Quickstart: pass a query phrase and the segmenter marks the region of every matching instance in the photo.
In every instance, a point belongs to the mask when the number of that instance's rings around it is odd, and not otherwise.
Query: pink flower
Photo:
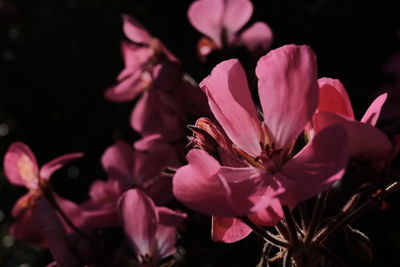
[[[253,12],[253,4],[248,0],[196,0],[190,7],[188,11],[188,17],[191,23],[197,30],[211,39],[200,39],[198,46],[200,57],[204,59],[209,54],[215,49],[220,49],[238,46],[244,46],[253,53],[259,51],[264,52],[269,49],[272,43],[273,35],[272,31],[266,23],[262,22],[257,22],[245,30],[241,31],[243,27],[249,20]]]
[[[123,228],[136,254],[138,260],[142,266],[158,266],[159,260],[175,253],[176,233],[176,228],[187,215],[169,209],[164,207],[156,207],[153,201],[144,193],[137,189],[131,189],[123,194],[119,201],[119,212],[121,219]]]
[[[127,143],[120,141],[109,147],[104,153],[102,157],[102,164],[108,175],[108,180],[104,181],[97,181],[91,186],[90,193],[90,200],[82,204],[85,226],[97,228],[114,226],[118,225],[117,203],[120,196],[127,190],[131,188],[137,188],[142,190],[148,194],[157,204],[164,204],[172,199],[172,178],[162,174],[164,167],[176,167],[178,163],[172,147],[161,140],[159,135],[154,135],[141,140],[137,142],[134,149]]]
[[[203,150],[193,149],[187,155],[188,165],[179,168],[173,179],[173,192],[177,199],[196,211],[223,217],[248,216],[255,223],[268,226],[276,224],[283,216],[281,205],[295,206],[299,202],[308,198],[326,189],[343,175],[348,156],[346,131],[339,126],[332,126],[321,131],[302,149],[295,155],[294,150],[294,143],[312,117],[318,104],[318,90],[315,55],[308,46],[287,45],[270,52],[259,60],[256,70],[258,80],[258,90],[264,118],[261,123],[249,90],[245,73],[239,62],[235,59],[222,62],[214,68],[210,76],[204,79],[200,86],[206,93],[212,112],[230,140],[233,152],[230,157],[242,162],[242,166],[218,161]],[[218,226],[229,225],[225,229],[229,236],[218,236],[221,241],[234,242],[249,233],[240,221],[219,221]],[[232,227],[240,227],[240,235],[232,235]]]
[[[66,165],[75,159],[83,156],[83,153],[73,153],[58,157],[51,161],[45,164],[39,169],[36,159],[33,153],[26,144],[19,142],[15,142],[9,148],[4,158],[4,170],[7,177],[12,184],[26,187],[29,190],[28,193],[21,197],[13,207],[12,214],[16,219],[10,229],[11,233],[15,238],[28,241],[45,247],[46,243],[35,210],[37,201],[42,195],[52,197],[71,220],[78,224],[80,223],[79,212],[79,207],[72,202],[62,198],[57,195],[52,191],[49,179],[54,172]]]
[[[349,139],[349,152],[351,157],[358,158],[363,158],[374,162],[375,167],[379,169],[383,167],[384,162],[387,158],[393,147],[386,135],[381,131],[374,127],[379,117],[383,105],[387,98],[387,94],[385,93],[377,97],[371,104],[360,121],[355,120],[353,109],[345,88],[338,80],[327,78],[322,78],[318,80],[320,91],[319,103],[316,114],[313,116],[314,130],[317,132],[330,125],[339,124],[346,128]]]
[[[115,101],[129,101],[141,96],[131,114],[131,124],[132,128],[142,135],[146,136],[154,134],[162,134],[164,138],[175,141],[184,137],[184,129],[186,118],[186,114],[193,115],[198,113],[207,114],[206,103],[205,97],[199,89],[197,85],[190,80],[187,75],[183,73],[179,61],[164,46],[159,40],[151,36],[141,24],[130,16],[123,15],[124,31],[126,36],[130,42],[122,42],[122,51],[126,67],[122,70],[117,79],[117,84],[106,91],[105,96],[108,100]]]

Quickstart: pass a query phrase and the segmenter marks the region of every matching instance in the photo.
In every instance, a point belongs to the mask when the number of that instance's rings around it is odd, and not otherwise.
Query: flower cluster
[[[239,242],[253,232],[261,237],[261,260],[258,266],[267,266],[272,262],[286,266],[328,266],[341,262],[326,245],[341,230],[365,251],[370,252],[369,237],[350,226],[363,212],[386,203],[386,197],[400,188],[390,171],[391,165],[400,149],[399,134],[392,140],[375,126],[388,96],[385,92],[374,100],[360,120],[356,120],[350,99],[342,83],[336,79],[318,78],[317,57],[310,46],[289,44],[271,50],[273,32],[265,22],[257,22],[246,28],[253,12],[253,4],[248,0],[195,0],[188,9],[188,19],[195,29],[205,35],[198,41],[197,52],[201,62],[206,62],[213,53],[222,53],[224,58],[239,49],[246,49],[248,58],[257,59],[257,64],[249,69],[243,68],[240,59],[232,58],[221,62],[198,84],[184,71],[182,62],[168,50],[160,40],[150,34],[140,22],[128,15],[122,16],[125,38],[120,44],[125,66],[118,76],[116,83],[104,92],[105,99],[115,102],[135,101],[129,124],[141,138],[128,142],[119,140],[105,150],[100,162],[108,178],[95,181],[90,187],[87,200],[79,204],[60,196],[54,189],[50,177],[59,169],[82,157],[84,153],[73,153],[58,157],[39,168],[34,154],[26,144],[20,142],[12,143],[4,157],[4,172],[11,184],[27,187],[28,192],[16,202],[12,212],[14,220],[9,232],[16,238],[49,249],[54,259],[48,266],[72,267],[80,266],[170,266],[182,264],[185,253],[175,253],[195,248],[178,244],[190,233],[196,216],[211,216],[211,240],[227,243]],[[323,218],[329,194],[341,192],[345,179],[353,179],[354,189],[347,190],[341,209]],[[307,218],[302,211],[317,196],[311,217]],[[256,89],[248,82],[254,69]]]

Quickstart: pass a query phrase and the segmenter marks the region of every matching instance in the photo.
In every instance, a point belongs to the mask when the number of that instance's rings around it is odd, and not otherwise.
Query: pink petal
[[[59,169],[67,165],[74,160],[84,156],[84,154],[82,153],[71,153],[56,158],[45,164],[41,167],[40,172],[40,177],[44,179],[49,179],[52,174]]]
[[[119,225],[117,205],[119,197],[123,194],[119,184],[116,180],[111,179],[106,181],[97,181],[92,184],[89,192],[90,196],[90,200],[81,204],[83,223],[84,226],[90,228],[101,228],[114,227]]]
[[[392,144],[391,143],[383,132],[369,124],[351,120],[345,118],[329,112],[320,112],[316,114],[314,121],[316,129],[319,130],[333,124],[341,124],[347,131],[349,139],[349,153],[351,157],[364,157],[370,159],[385,159],[392,148]]]
[[[41,226],[41,229],[49,244],[49,248],[53,257],[57,263],[57,266],[64,267],[75,267],[82,266],[85,264],[79,260],[80,257],[77,253],[72,245],[62,224],[59,218],[51,206],[46,199],[40,198],[38,201],[36,211],[38,215],[38,219]]]
[[[230,243],[236,242],[248,236],[252,231],[252,229],[240,220],[236,218],[232,217],[220,217],[212,216],[212,237],[213,241],[219,242]]]
[[[254,205],[254,203],[260,200],[264,187],[263,183],[268,180],[256,169],[251,167],[247,168],[239,168],[221,167],[218,162],[205,151],[196,149],[192,149],[187,156],[189,164],[178,169],[173,179],[173,193],[177,199],[189,207],[197,211],[204,213],[223,217],[238,216],[246,215]]]
[[[384,93],[377,97],[369,107],[368,109],[361,120],[361,122],[371,124],[369,125],[375,126],[380,114],[382,107],[386,101],[387,97],[387,93]]]
[[[256,69],[256,74],[259,80],[258,85],[259,96],[264,114],[264,120],[276,148],[285,148],[296,139],[312,116],[318,104],[318,88],[316,76],[317,69],[315,56],[310,47],[306,46],[287,45],[271,51],[259,60]]]
[[[14,223],[10,226],[10,233],[15,239],[26,241],[39,246],[43,247],[47,247],[47,242],[39,223],[39,216],[36,211],[36,207],[37,201],[38,196],[31,192],[29,192],[18,200],[18,201],[13,208],[13,215],[15,219]]]
[[[148,146],[147,149],[135,151],[135,157],[136,161],[134,167],[134,172],[136,177],[138,177],[138,184],[144,184],[148,180],[160,176],[164,168],[169,167],[178,167],[179,162],[173,147],[162,139],[153,140],[153,144]]]
[[[271,187],[264,192],[266,197],[260,201],[252,208],[252,212],[248,216],[250,220],[254,223],[258,225],[267,226],[275,226],[283,217],[284,219],[284,214],[282,208],[282,204],[277,197],[277,195],[284,193],[283,188],[279,188],[279,191]]]
[[[118,140],[115,144],[107,148],[103,155],[101,159],[102,165],[105,170],[108,174],[110,179],[116,180],[121,186],[121,188],[128,188],[132,186],[135,181],[134,172],[134,165],[135,163],[134,152],[131,146],[126,143]]]
[[[228,43],[234,38],[235,33],[241,29],[249,20],[253,12],[253,6],[251,1],[245,0],[226,0],[225,3],[224,13],[223,20],[223,25],[227,35]]]
[[[160,259],[164,258],[175,253],[176,249],[175,250],[176,236],[176,229],[185,218],[187,217],[186,214],[174,211],[164,207],[157,207],[159,218],[159,224],[157,228],[156,236],[157,244],[157,248]]]
[[[228,216],[233,213],[232,209],[229,204],[224,191],[225,189],[216,175],[219,170],[220,166],[217,161],[205,152],[197,149],[192,149],[187,155],[187,159],[189,164],[178,169],[173,179],[173,193],[177,199],[189,207],[197,211],[208,214],[225,214]]]
[[[39,177],[39,173],[36,159],[33,153],[27,145],[21,142],[14,142],[9,148],[4,158],[4,170],[5,174],[9,180],[12,184],[24,186],[30,189],[35,189],[38,187]]]
[[[296,155],[284,165],[280,173],[277,175],[286,188],[286,192],[280,196],[282,203],[293,207],[298,203],[319,193],[325,190],[343,176],[348,159],[348,137],[345,129],[337,124],[326,128],[321,131]]]
[[[317,110],[320,111],[326,111],[342,115],[354,120],[354,115],[351,103],[348,95],[343,85],[340,81],[336,79],[326,78],[320,78],[318,81],[320,95],[319,96],[319,102]]]
[[[155,256],[154,251],[156,244],[156,237],[155,237],[159,220],[158,214],[155,206],[152,200],[141,191],[137,189],[132,189],[125,192],[121,197],[119,201],[119,212],[123,228],[139,260],[144,255]]]
[[[105,98],[109,100],[109,101],[120,102],[132,100],[138,96],[138,94],[142,93],[147,86],[147,84],[142,81],[142,74],[141,70],[137,70],[123,80],[122,80],[116,85],[107,89],[105,92]]]
[[[126,36],[132,41],[136,43],[146,44],[150,44],[152,38],[142,24],[132,17],[127,15],[122,15],[123,21],[123,29]]]
[[[188,10],[188,17],[190,22],[196,30],[211,38],[217,46],[221,46],[221,35],[223,26],[224,6],[224,0],[197,0],[191,4]]]
[[[262,22],[256,22],[251,26],[240,34],[239,40],[239,44],[244,45],[248,49],[253,52],[262,51],[266,51],[271,47],[273,39],[273,33],[270,27],[266,23]]]
[[[125,65],[125,69],[119,74],[117,80],[121,80],[125,78],[129,74],[133,73],[133,72],[141,69],[145,63],[146,63],[150,60],[154,53],[152,49],[148,47],[144,47],[129,43],[125,41],[121,41],[121,53],[122,53]]]
[[[142,96],[137,103],[131,114],[131,124],[132,128],[141,134],[146,136],[159,133],[168,140],[174,140],[182,138],[184,135],[184,128],[182,125],[184,119],[169,95],[159,90],[147,90]]]
[[[73,224],[79,228],[83,225],[83,221],[82,210],[80,206],[73,202],[67,199],[63,198],[58,195],[54,193],[53,194],[53,198],[57,203],[58,205],[65,214],[72,222]],[[66,229],[68,233],[70,233],[74,232],[74,228],[73,230],[68,224],[63,221],[65,229]]]
[[[200,86],[206,93],[210,107],[214,115],[234,144],[248,153],[254,156],[258,156],[261,151],[260,141],[262,140],[262,134],[256,110],[248,87],[246,75],[242,67],[237,59],[232,59],[223,62],[217,65],[209,76],[203,80]]]

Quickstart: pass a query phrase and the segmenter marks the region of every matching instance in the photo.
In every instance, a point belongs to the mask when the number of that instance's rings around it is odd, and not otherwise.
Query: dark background
[[[104,177],[99,160],[104,149],[118,139],[133,141],[137,136],[129,127],[129,114],[134,103],[109,103],[103,97],[103,91],[114,83],[116,76],[123,67],[118,44],[123,37],[120,14],[124,13],[134,15],[181,60],[186,71],[198,81],[205,77],[210,68],[202,64],[196,57],[195,45],[200,35],[189,23],[186,16],[187,9],[192,1],[174,0],[169,1],[151,0],[144,1],[65,0],[61,1],[47,0],[0,0],[0,159],[13,141],[25,141],[33,150],[41,164],[65,153],[82,151],[86,154],[85,158],[71,167],[56,173],[53,178],[56,189],[62,196],[81,202],[86,198],[89,185],[95,179]],[[260,1],[254,1],[255,11],[251,21],[262,20],[271,26],[275,34],[274,48],[290,43],[311,45],[318,57],[319,76],[337,78],[343,82],[349,93],[357,118],[361,117],[369,104],[383,87],[394,83],[395,78],[385,74],[383,68],[388,59],[395,53],[400,51],[400,8],[395,1],[364,1],[328,0],[302,1]],[[350,263],[355,266],[400,266],[400,261],[397,254],[400,250],[400,221],[397,214],[400,210],[399,204],[394,200],[389,211],[372,213],[364,217],[358,225],[369,234],[376,247],[375,260],[370,264]],[[49,253],[10,239],[6,230],[11,221],[10,210],[16,199],[26,191],[9,185],[2,173],[0,179],[0,266],[15,266],[28,262],[32,266],[41,266],[49,261]],[[242,245],[227,245],[217,244],[212,247],[220,249],[222,256],[243,249]]]

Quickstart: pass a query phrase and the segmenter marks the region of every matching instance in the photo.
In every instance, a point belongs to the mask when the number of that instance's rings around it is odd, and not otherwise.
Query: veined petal
[[[326,78],[321,78],[318,80],[319,90],[319,102],[317,110],[320,111],[325,111],[334,113],[342,115],[354,120],[354,115],[351,103],[348,95],[343,85],[340,81],[336,79]]]
[[[188,10],[188,17],[190,22],[195,29],[207,36],[211,38],[217,46],[221,47],[221,36],[223,27],[224,5],[224,0],[197,0],[191,4]]]
[[[34,189],[38,188],[39,176],[39,172],[36,159],[33,153],[27,145],[21,142],[14,142],[9,148],[4,158],[4,172],[8,179],[12,184],[24,186],[30,189]]]
[[[137,189],[132,189],[127,191],[120,197],[118,207],[119,205],[119,213],[121,218],[122,226],[139,260],[144,255],[153,256],[156,243],[156,237],[155,237],[159,220],[158,214],[155,206],[152,200],[141,191]]]
[[[71,153],[61,156],[60,156],[43,165],[40,170],[40,177],[44,179],[49,179],[52,174],[59,169],[63,167],[71,162],[76,159],[83,157],[85,155],[82,153]]]
[[[210,107],[214,115],[234,144],[251,155],[258,156],[261,151],[260,143],[262,139],[262,133],[255,106],[252,100],[245,73],[241,65],[237,59],[231,59],[218,64],[213,70],[211,74],[201,82],[200,86],[206,93]]]
[[[386,101],[387,97],[387,93],[384,93],[377,97],[371,104],[365,113],[362,119],[361,118],[361,122],[371,124],[369,125],[375,126],[380,114],[382,107]]]
[[[127,37],[127,38],[136,43],[146,44],[150,44],[152,38],[142,24],[132,17],[128,15],[122,15],[123,21],[123,28],[124,32]]]
[[[253,6],[250,0],[225,0],[223,20],[223,26],[226,31],[228,42],[230,42],[234,37],[235,33],[241,29],[249,20],[253,12]]]
[[[347,131],[349,139],[349,153],[351,157],[363,157],[374,160],[381,159],[385,159],[392,148],[392,144],[383,132],[369,124],[347,119],[345,118],[329,112],[320,112],[315,115],[314,123],[317,131],[333,124],[341,124]]]
[[[335,182],[341,178],[344,173],[348,158],[348,137],[345,129],[339,125],[333,125],[322,130],[297,154],[283,166],[282,170],[277,174],[278,178],[287,189],[280,197],[282,203],[293,207],[298,203],[319,193],[325,190]]]
[[[157,211],[159,216],[159,224],[157,228],[156,237],[158,254],[161,259],[173,254],[176,250],[175,246],[176,240],[176,229],[180,224],[187,216],[183,213],[174,211],[164,207],[157,207]]]
[[[271,47],[273,39],[273,33],[270,27],[266,23],[262,22],[256,22],[241,33],[239,39],[239,44],[244,45],[248,49],[253,52],[260,51],[266,51]]]
[[[212,231],[211,229],[212,236],[212,240],[218,242],[216,241],[227,243],[233,243],[238,241],[248,236],[252,231],[252,230],[248,225],[244,223],[239,219],[232,217],[220,217],[212,216]]]
[[[309,46],[287,45],[271,51],[259,60],[256,69],[256,74],[259,80],[258,85],[259,96],[264,114],[264,120],[276,149],[285,148],[296,139],[312,116],[317,106],[318,102],[317,68],[315,55]]]

